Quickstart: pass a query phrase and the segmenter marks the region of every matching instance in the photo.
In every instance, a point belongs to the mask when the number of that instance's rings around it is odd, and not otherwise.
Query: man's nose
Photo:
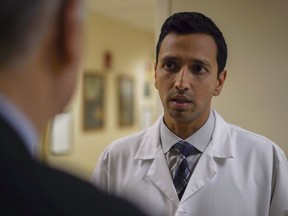
[[[189,70],[187,68],[183,67],[177,74],[176,76],[175,85],[174,87],[178,89],[179,90],[185,90],[189,88],[189,79],[192,79],[189,76]]]

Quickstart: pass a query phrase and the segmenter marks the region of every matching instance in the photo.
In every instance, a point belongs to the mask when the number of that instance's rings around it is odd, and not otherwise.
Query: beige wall
[[[287,64],[288,56],[288,1],[284,0],[244,0],[240,1],[232,0],[207,0],[203,1],[197,0],[192,1],[180,0],[172,0],[172,12],[187,10],[203,12],[215,21],[223,32],[228,44],[228,77],[221,96],[214,99],[214,106],[226,120],[244,127],[248,129],[266,136],[275,142],[288,154],[288,128],[287,124],[288,120],[288,87],[287,83],[288,79],[288,68]]]
[[[85,55],[83,65],[84,71],[103,74],[105,79],[105,125],[103,129],[96,130],[87,132],[83,130],[82,116],[83,110],[81,84],[82,79],[79,82],[79,87],[76,95],[70,106],[73,114],[73,125],[72,136],[73,144],[71,154],[59,155],[48,154],[48,162],[53,165],[60,167],[85,178],[89,178],[95,166],[100,154],[109,143],[115,139],[139,130],[144,127],[147,123],[143,122],[143,112],[150,109],[153,114],[156,99],[155,90],[149,98],[143,98],[144,85],[144,81],[150,80],[150,88],[153,90],[153,67],[154,39],[154,34],[126,26],[120,23],[95,14],[89,13],[87,19],[85,42]],[[134,87],[135,101],[135,124],[131,127],[120,128],[117,123],[117,97],[116,80],[118,74],[130,74],[134,79],[135,83]],[[103,65],[103,55],[108,50],[113,54],[112,69],[106,70]]]

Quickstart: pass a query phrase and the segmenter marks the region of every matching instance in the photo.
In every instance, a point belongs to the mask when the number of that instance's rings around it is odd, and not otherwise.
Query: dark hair
[[[186,34],[202,33],[210,35],[214,38],[217,46],[217,54],[218,74],[223,71],[226,64],[227,56],[227,46],[224,38],[222,33],[213,21],[208,17],[200,13],[196,12],[180,12],[174,14],[168,18],[166,20],[162,26],[156,48],[156,64],[158,61],[158,57],[160,48],[163,40],[169,33],[173,33],[181,35]]]
[[[14,59],[14,57],[25,56],[25,53],[29,52],[29,47],[31,50],[31,44],[37,40],[36,32],[45,27],[43,24],[43,9],[47,6],[47,2],[53,5],[55,1],[43,0],[1,0],[0,3],[0,67],[4,66]]]

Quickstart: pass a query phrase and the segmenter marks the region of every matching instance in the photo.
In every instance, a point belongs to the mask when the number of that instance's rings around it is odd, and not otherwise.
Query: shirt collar
[[[38,157],[38,136],[35,128],[22,111],[18,108],[5,96],[0,91],[0,115],[10,124],[23,140],[25,144],[32,156],[37,157]]]
[[[201,152],[203,152],[211,140],[215,125],[215,118],[211,111],[208,119],[204,125],[197,131],[186,139],[184,140],[187,142],[191,144]],[[165,124],[164,122],[164,118],[163,118],[160,124],[160,140],[164,153],[166,153],[170,150],[173,145],[182,139],[177,136],[172,132],[169,129]]]

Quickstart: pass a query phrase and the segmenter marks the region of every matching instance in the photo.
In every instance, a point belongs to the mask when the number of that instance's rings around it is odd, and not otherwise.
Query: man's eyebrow
[[[211,63],[205,59],[192,59],[191,62],[205,66],[210,67],[211,67]]]
[[[212,67],[211,63],[207,60],[203,58],[204,59],[200,58],[193,58],[188,61],[194,64],[197,64],[211,68]],[[177,62],[181,61],[181,59],[175,56],[174,56],[166,55],[168,56],[164,56],[160,58],[160,61],[165,62],[169,61],[173,62]]]
[[[164,56],[159,59],[162,61],[176,61],[180,59],[174,56]]]

